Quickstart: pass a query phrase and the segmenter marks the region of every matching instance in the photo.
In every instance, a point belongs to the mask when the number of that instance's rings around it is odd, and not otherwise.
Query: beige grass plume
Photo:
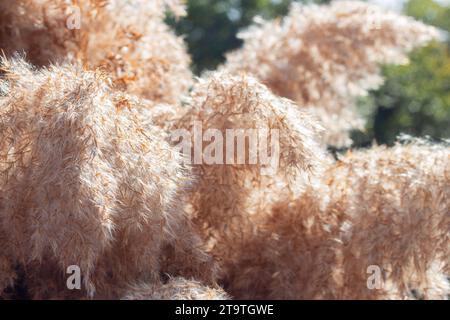
[[[301,107],[310,108],[322,122],[326,130],[324,140],[328,145],[342,146],[350,144],[349,131],[354,128],[362,129],[364,122],[355,110],[355,97],[367,94],[368,90],[376,88],[383,82],[379,74],[379,65],[387,63],[402,63],[406,61],[405,53],[431,40],[439,37],[438,31],[410,18],[389,12],[370,4],[354,1],[336,1],[329,5],[305,5],[293,3],[288,15],[281,20],[262,22],[241,33],[240,37],[245,41],[243,47],[227,55],[227,62],[222,68],[230,72],[244,71],[252,74],[278,95],[292,99]]]
[[[71,265],[79,265],[83,276],[84,292],[96,297],[118,297],[128,282],[158,282],[161,273],[169,268],[174,276],[181,275],[207,281],[213,278],[214,267],[209,258],[201,251],[198,237],[193,233],[182,209],[177,201],[189,181],[188,170],[182,165],[179,153],[167,144],[160,129],[143,121],[126,95],[116,93],[109,88],[107,79],[97,72],[84,72],[80,66],[62,65],[36,71],[22,60],[3,60],[3,78],[1,82],[0,111],[0,174],[0,239],[6,248],[0,259],[2,271],[6,269],[0,278],[3,286],[10,281],[8,261],[11,265],[21,264],[27,271],[27,277],[33,278],[33,271],[42,275],[42,283],[57,283],[56,287],[65,287],[66,268]],[[31,293],[36,289],[36,296],[46,288],[30,288]],[[176,252],[176,261],[172,252]]]
[[[449,165],[450,149],[444,145],[432,145],[417,141],[391,148],[375,147],[370,150],[351,152],[335,163],[330,165],[322,177],[322,183],[307,189],[302,196],[285,200],[266,208],[265,213],[260,215],[253,233],[236,248],[237,253],[227,265],[226,290],[234,297],[244,299],[410,299],[414,298],[447,299],[450,287],[445,275],[448,275],[450,224],[449,208],[450,190],[450,169]],[[368,287],[374,266],[380,270],[379,287]]]
[[[167,283],[157,286],[142,284],[134,286],[126,293],[123,299],[126,300],[228,300],[229,298],[227,294],[220,288],[213,288],[205,286],[194,280],[189,280],[179,277],[175,278],[171,278]]]
[[[389,295],[389,285],[393,286],[400,298],[411,297],[411,290],[415,290],[417,297],[430,298],[446,298],[450,292],[449,284],[443,275],[448,274],[450,248],[449,244],[450,236],[450,148],[445,145],[433,145],[420,141],[399,145],[392,148],[375,147],[370,150],[350,153],[339,162],[329,173],[331,190],[342,190],[342,203],[348,224],[348,228],[341,238],[343,245],[342,256],[343,288],[342,297],[377,298]],[[378,265],[383,273],[385,287],[378,290],[368,290],[362,286],[367,280],[367,270],[368,265]],[[437,291],[439,287],[443,288],[442,292]]]
[[[129,1],[109,0],[52,1],[46,0],[31,1],[27,0],[5,0],[0,3],[0,48],[9,56],[18,51],[24,51],[29,61],[38,66],[43,66],[66,60],[81,60],[83,64],[91,69],[100,67],[109,72],[115,86],[120,89],[159,102],[176,102],[182,94],[188,90],[192,81],[192,75],[189,68],[190,60],[182,39],[176,36],[163,21],[165,9],[170,9],[177,15],[184,15],[184,6],[180,0],[135,0]]]
[[[407,51],[437,37],[436,29],[363,3],[345,1],[322,7],[294,5],[284,21],[267,22],[246,31],[244,47],[228,56],[224,70],[203,76],[195,85],[185,105],[175,104],[192,83],[184,44],[163,23],[165,7],[180,15],[184,11],[179,1],[6,1],[0,4],[0,45],[7,56],[20,49],[41,69],[36,70],[21,59],[3,59],[0,88],[0,292],[22,278],[31,298],[65,298],[188,299],[229,297],[214,284],[217,268],[203,248],[205,239],[207,250],[221,263],[221,282],[234,298],[254,298],[442,298],[448,295],[450,217],[449,146],[417,142],[351,152],[334,162],[321,146],[321,127],[308,112],[318,115],[326,129],[325,142],[339,146],[349,143],[348,130],[362,124],[353,107],[355,97],[380,84],[379,63],[403,62]],[[241,154],[232,153],[232,163],[227,163],[228,148],[238,149],[240,144],[224,139],[222,163],[205,162],[204,154],[215,160],[210,145],[213,139],[226,138],[228,129],[266,132],[266,149],[277,161],[271,172],[259,159],[254,164],[249,136]],[[173,133],[184,133],[191,139],[197,123],[212,135],[189,147],[195,180],[191,176]],[[83,278],[83,291],[68,291],[65,285],[66,267],[80,265]],[[382,273],[382,288],[367,288],[368,266],[379,266]],[[81,10],[80,29],[67,28],[75,22],[74,5]],[[193,221],[202,239],[193,230]]]
[[[176,117],[170,116],[172,123],[171,130],[180,129],[195,135],[195,125],[201,124],[203,136],[199,136],[200,146],[193,143],[188,153],[193,155],[193,168],[197,179],[184,201],[194,223],[201,231],[209,252],[219,260],[225,274],[228,272],[226,264],[234,262],[234,255],[247,255],[242,251],[236,251],[244,239],[253,232],[254,221],[262,208],[292,193],[299,194],[309,182],[310,174],[320,170],[324,156],[317,136],[321,129],[308,114],[298,109],[292,101],[275,96],[264,86],[251,76],[241,75],[232,76],[226,73],[212,73],[199,80],[191,93],[191,98],[186,105],[185,113]],[[267,133],[266,147],[279,162],[274,171],[264,175],[262,169],[268,168],[259,160],[251,164],[250,159],[256,138],[248,134],[244,148],[238,149],[238,138],[227,139],[227,130],[247,130],[256,128],[258,134],[263,132]],[[219,138],[223,140],[223,160],[209,163],[202,156],[207,155],[211,152],[210,145]],[[234,161],[230,163],[225,159],[230,150],[230,145],[235,145],[230,154]],[[196,147],[203,152],[196,164],[195,153]],[[275,143],[279,143],[278,155],[272,148]],[[209,129],[214,131],[214,137],[205,135]],[[237,162],[239,156],[243,156],[242,164]],[[261,144],[255,147],[260,151]]]

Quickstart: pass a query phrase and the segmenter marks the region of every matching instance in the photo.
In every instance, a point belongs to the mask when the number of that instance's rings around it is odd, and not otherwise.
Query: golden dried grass
[[[124,296],[123,300],[228,300],[229,298],[227,294],[220,288],[213,288],[205,286],[198,282],[193,280],[189,280],[179,277],[177,278],[172,278],[166,283],[158,286],[142,284],[134,286],[130,289],[128,293]]]
[[[0,48],[9,56],[18,51],[25,52],[29,61],[38,66],[47,66],[51,63],[60,63],[66,60],[75,61],[80,60],[87,68],[94,69],[100,67],[109,73],[115,86],[121,90],[160,102],[176,102],[183,93],[187,92],[192,82],[192,74],[189,68],[190,59],[182,39],[173,33],[163,20],[166,7],[181,16],[184,12],[183,2],[176,0],[161,0],[153,1],[138,0],[126,1],[84,0],[58,1],[40,0],[36,1],[24,0],[5,0],[0,3]]]
[[[239,35],[244,41],[243,47],[227,55],[227,60],[222,69],[232,73],[242,71],[253,75],[278,95],[292,99],[302,108],[309,108],[322,122],[326,130],[323,139],[325,143],[339,147],[351,144],[348,132],[352,129],[363,129],[364,121],[355,110],[355,98],[367,94],[368,90],[376,88],[383,82],[379,72],[379,65],[387,63],[404,63],[407,57],[405,54],[412,49],[439,37],[438,30],[410,18],[386,11],[376,6],[356,1],[336,1],[328,5],[305,5],[293,3],[288,15],[281,20],[265,21],[256,24]]]
[[[81,268],[85,290],[90,295],[109,297],[117,294],[128,281],[156,281],[161,271],[161,261],[174,259],[169,253],[175,249],[178,263],[190,263],[189,269],[184,266],[171,266],[171,270],[211,280],[214,268],[211,261],[199,248],[199,241],[190,229],[190,224],[176,200],[189,182],[188,172],[181,163],[180,155],[164,141],[164,135],[160,129],[140,120],[141,116],[132,108],[123,108],[124,104],[132,104],[124,95],[111,90],[102,74],[83,70],[78,66],[54,66],[36,71],[22,60],[3,60],[0,103],[1,121],[0,126],[1,192],[0,219],[2,233],[13,262],[25,265],[31,263],[44,264],[53,262],[61,272],[55,276],[62,276],[68,266],[77,265]]]
[[[321,184],[306,189],[300,197],[293,197],[267,208],[265,213],[260,215],[250,235],[240,242],[232,261],[226,261],[226,290],[236,298],[281,299],[407,299],[411,298],[446,299],[450,292],[449,282],[444,275],[448,275],[450,224],[449,208],[450,190],[450,147],[443,145],[431,145],[420,141],[403,145],[399,144],[392,148],[374,147],[370,150],[350,152],[335,163],[328,166],[321,180]],[[380,267],[382,287],[370,290],[367,285],[369,276],[368,267],[374,265]]]
[[[226,154],[230,141],[224,141],[223,158],[221,164],[203,162],[193,165],[194,173],[199,177],[185,198],[186,208],[194,222],[201,231],[210,251],[218,257],[217,251],[232,251],[232,244],[243,231],[250,227],[249,216],[258,211],[258,207],[263,205],[264,197],[251,199],[250,195],[257,189],[263,193],[264,187],[274,185],[299,192],[306,183],[309,173],[319,169],[324,156],[322,148],[316,137],[320,128],[307,113],[298,110],[291,101],[275,96],[263,85],[253,78],[245,75],[233,76],[226,73],[215,73],[199,81],[192,91],[184,113],[176,119],[172,119],[172,128],[184,129],[194,133],[194,123],[200,123],[204,132],[213,128],[226,140],[226,131],[230,129],[250,129],[267,130],[268,144],[279,143],[279,154],[272,153],[273,156],[279,156],[279,162],[275,170],[267,175],[261,170],[267,167],[259,160],[253,164],[249,163],[250,148],[248,139],[244,164],[237,164],[237,153],[230,154],[235,160],[234,164],[226,163]],[[201,141],[200,149],[204,151],[211,141]],[[279,130],[276,138],[273,130]],[[271,194],[272,199],[280,196]],[[196,147],[193,142],[192,153]]]
[[[110,298],[141,299],[225,299],[229,296],[214,284],[220,263],[220,282],[234,298],[283,299],[363,299],[446,298],[450,291],[446,277],[449,273],[450,147],[421,141],[350,152],[336,161],[323,150],[321,141],[337,145],[348,144],[347,130],[361,123],[351,106],[355,97],[379,85],[378,64],[403,60],[407,51],[438,36],[436,30],[395,14],[387,14],[371,5],[347,1],[321,7],[294,5],[283,22],[267,22],[248,31],[243,49],[229,55],[223,70],[202,76],[182,105],[178,100],[192,83],[188,58],[180,39],[175,37],[163,22],[164,7],[182,15],[183,7],[178,0],[110,2],[90,0],[76,1],[5,1],[0,3],[0,45],[8,56],[21,49],[40,70],[19,59],[3,59],[0,84],[0,292],[24,281],[29,297],[39,299]],[[263,164],[209,164],[202,162],[193,165],[193,177],[178,149],[170,146],[173,130],[192,130],[195,122],[201,123],[203,130],[214,129],[224,136],[227,129],[279,129],[280,158],[274,173],[262,174]],[[74,264],[82,267],[83,291],[69,291],[66,286],[66,267]],[[367,268],[373,264],[382,268],[383,288],[369,291]],[[73,5],[80,6],[82,22],[79,31],[65,28]],[[310,112],[319,116],[327,130],[323,131]],[[245,159],[249,160],[250,150],[245,149]],[[297,104],[276,94],[296,100]],[[269,131],[269,140],[276,137]]]

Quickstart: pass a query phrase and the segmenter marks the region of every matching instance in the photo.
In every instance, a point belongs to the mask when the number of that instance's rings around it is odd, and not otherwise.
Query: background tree
[[[286,14],[292,0],[188,0],[187,13],[186,17],[176,22],[170,18],[169,21],[180,35],[185,35],[189,50],[193,60],[193,70],[198,73],[205,69],[213,69],[220,63],[224,61],[224,54],[229,51],[238,47],[243,43],[236,36],[239,30],[251,24],[254,17],[259,16],[268,19],[272,19]],[[304,0],[303,3],[328,3],[330,0],[320,0],[312,1]]]
[[[375,140],[379,143],[391,144],[399,133],[405,133],[415,136],[428,136],[433,139],[446,138],[450,137],[450,58],[449,51],[450,40],[439,43],[435,42],[412,53],[410,57],[411,63],[401,66],[385,66],[384,71],[386,82],[380,89],[373,91],[369,97],[361,100],[360,105],[361,112],[365,113],[368,117],[368,122],[366,132],[355,132],[353,136],[356,145],[365,145]],[[405,13],[429,24],[439,27],[448,36],[450,29],[450,7],[431,0],[410,0],[404,7]]]

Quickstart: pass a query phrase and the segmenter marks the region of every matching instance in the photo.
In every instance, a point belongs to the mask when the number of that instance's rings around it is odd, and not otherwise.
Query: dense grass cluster
[[[283,21],[261,22],[243,33],[244,47],[228,55],[227,63],[195,80],[189,68],[190,60],[182,40],[164,23],[166,9],[180,16],[185,11],[181,1],[59,0],[8,0],[0,2],[0,46],[2,53],[0,87],[0,298],[65,299],[268,299],[370,299],[447,298],[450,293],[450,245],[450,149],[447,143],[432,144],[422,140],[401,140],[393,147],[375,146],[333,157],[327,150],[326,145],[341,146],[351,143],[348,132],[362,123],[353,106],[355,98],[380,84],[379,64],[403,62],[409,50],[439,37],[439,31],[418,22],[361,2],[337,2],[327,6],[293,6]],[[229,129],[275,129],[279,134],[279,170],[267,176],[260,164],[189,164],[170,134],[177,130],[193,131],[194,122],[223,134]],[[79,265],[82,277],[82,290],[70,290],[66,285],[68,266]],[[368,267],[380,267],[382,286],[375,289],[368,287]],[[67,27],[78,19],[79,28]],[[209,144],[202,141],[202,150]]]

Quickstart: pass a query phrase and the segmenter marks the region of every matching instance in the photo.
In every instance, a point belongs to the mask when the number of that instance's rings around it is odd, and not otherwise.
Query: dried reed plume
[[[167,283],[156,287],[153,285],[149,285],[143,284],[134,286],[123,298],[125,300],[228,300],[229,298],[225,292],[220,288],[213,288],[205,286],[200,283],[199,282],[178,277],[170,279]]]
[[[222,271],[221,282],[232,296],[239,299],[278,299],[325,298],[338,299],[391,298],[400,299],[412,297],[413,292],[425,298],[445,298],[449,291],[445,273],[448,267],[449,209],[449,148],[445,146],[432,146],[418,142],[389,149],[379,147],[349,155],[336,163],[322,154],[315,122],[288,100],[276,97],[253,78],[245,75],[234,76],[224,73],[215,73],[201,80],[194,88],[185,114],[175,121],[175,126],[191,130],[194,121],[201,121],[203,129],[213,128],[223,132],[231,128],[280,128],[280,169],[275,175],[263,176],[258,165],[220,165],[200,163],[197,167],[198,181],[186,199],[188,211],[207,243],[207,249],[220,263]],[[378,290],[369,290],[367,286],[367,267],[377,264],[383,271],[384,287]],[[312,172],[303,180],[301,172]],[[431,190],[427,185],[435,185],[437,189]],[[251,152],[246,148],[246,160]],[[371,189],[364,184],[371,182]]]
[[[177,37],[163,21],[166,7],[181,16],[184,12],[184,7],[179,0],[154,0],[150,1],[140,0],[123,1],[117,0],[72,0],[68,1],[60,0],[53,1],[47,0],[32,1],[28,0],[5,0],[0,3],[0,48],[9,56],[18,51],[24,51],[29,61],[38,66],[46,66],[52,63],[60,63],[65,60],[81,60],[84,65],[91,69],[100,67],[109,72],[115,86],[120,89],[159,102],[176,102],[182,94],[188,90],[192,81],[192,75],[189,68],[190,60],[181,37]]]
[[[228,55],[226,64],[217,72],[206,74],[193,84],[186,48],[163,21],[166,8],[178,15],[185,14],[180,0],[76,0],[5,0],[0,3],[0,47],[8,58],[1,59],[0,77],[0,298],[13,298],[24,284],[28,298],[39,299],[121,298],[126,299],[228,299],[229,295],[217,286],[216,279],[232,297],[240,299],[367,299],[448,298],[450,285],[446,278],[450,273],[450,147],[445,144],[436,145],[422,141],[399,143],[391,148],[375,146],[368,150],[352,151],[336,160],[323,149],[323,142],[339,146],[349,144],[348,130],[360,127],[363,121],[355,114],[354,99],[380,84],[379,64],[404,62],[406,52],[439,36],[435,29],[364,3],[346,1],[324,6],[304,6],[293,4],[289,15],[282,21],[265,22],[243,33],[244,47]],[[68,291],[66,269],[73,264],[81,267],[83,290]],[[369,266],[380,267],[381,288],[368,289]],[[243,151],[235,135],[227,136],[228,128],[244,134]],[[181,154],[179,138],[190,139],[195,139]],[[34,67],[19,57],[11,58],[16,51],[24,51]],[[260,154],[264,152],[276,162],[263,163]],[[208,135],[195,136],[198,123]],[[194,161],[188,167],[185,157],[190,155]],[[77,9],[81,18],[77,27]]]
[[[446,299],[450,293],[450,287],[447,279],[449,262],[450,218],[449,214],[450,198],[450,148],[443,145],[429,145],[422,142],[416,142],[391,148],[374,147],[370,150],[351,152],[326,169],[321,184],[306,189],[303,195],[280,202],[267,209],[266,214],[261,214],[252,234],[236,248],[238,252],[227,265],[226,290],[235,298],[282,299],[404,299],[412,298]],[[377,266],[381,269],[382,283],[380,288],[370,290],[367,285],[369,266]]]
[[[3,78],[0,84],[0,166],[0,239],[3,248],[0,260],[2,287],[11,283],[11,266],[22,265],[28,278],[35,279],[27,284],[40,283],[40,287],[29,289],[36,298],[64,296],[65,274],[67,266],[78,265],[81,269],[85,292],[90,296],[109,298],[120,296],[130,282],[158,283],[161,274],[169,268],[173,275],[195,277],[199,280],[213,281],[215,267],[210,258],[200,250],[199,238],[193,233],[182,209],[176,201],[189,181],[188,173],[181,163],[180,154],[166,143],[160,129],[142,121],[131,99],[111,91],[104,76],[96,72],[83,71],[80,66],[53,66],[36,71],[22,60],[3,60]]]
[[[389,285],[393,286],[399,298],[407,297],[412,289],[425,298],[446,298],[450,291],[446,279],[442,276],[443,282],[436,275],[448,273],[450,250],[449,244],[450,236],[450,147],[443,145],[430,145],[420,141],[402,146],[398,145],[392,148],[375,147],[370,150],[351,153],[342,159],[329,173],[330,190],[342,190],[341,201],[349,227],[340,238],[343,242],[342,259],[343,284],[342,298],[380,298],[390,294]],[[385,280],[386,290],[368,290],[363,285],[367,280],[366,268],[370,265],[378,265],[383,269]],[[447,284],[447,291],[437,292],[437,281]]]
[[[244,71],[253,75],[265,84],[278,95],[289,98],[297,102],[300,107],[310,108],[318,117],[326,129],[324,140],[328,145],[343,146],[351,143],[348,133],[351,129],[362,129],[364,122],[355,110],[355,97],[367,94],[368,89],[377,88],[382,82],[379,72],[379,65],[383,63],[403,63],[406,59],[405,53],[439,36],[437,30],[407,17],[388,12],[370,4],[353,1],[339,1],[326,6],[304,5],[293,3],[289,14],[282,21],[260,22],[239,35],[244,41],[243,47],[227,55],[227,62],[222,68],[230,72]]]
[[[211,128],[221,136],[226,137],[226,129],[251,129],[266,130],[268,140],[263,143],[272,156],[279,158],[278,167],[266,176],[261,172],[264,167],[260,160],[250,164],[251,147],[245,148],[243,154],[232,153],[234,164],[227,163],[225,157],[218,163],[207,163],[201,159],[199,163],[194,163],[194,168],[198,178],[186,200],[188,210],[193,218],[194,223],[200,228],[210,248],[216,244],[226,251],[231,243],[244,227],[252,210],[255,210],[249,202],[249,194],[255,189],[262,189],[264,185],[277,183],[287,188],[300,189],[303,183],[305,174],[315,170],[321,160],[322,148],[315,138],[320,129],[307,113],[301,111],[289,100],[275,96],[263,85],[253,78],[245,75],[234,76],[224,73],[215,73],[199,81],[194,87],[184,115],[174,122],[173,128],[179,128],[193,132],[196,121],[201,123],[204,132]],[[200,146],[204,153],[214,153],[208,148],[213,140],[210,136]],[[230,146],[235,146],[234,136],[231,141],[224,141],[223,155],[230,151]],[[248,145],[254,145],[256,137],[248,136]],[[279,156],[273,147],[275,143],[279,143]],[[238,164],[238,156],[243,156],[243,164]],[[278,130],[279,137],[275,137],[274,130]],[[197,148],[194,142],[192,149]],[[261,149],[261,144],[256,147]]]

